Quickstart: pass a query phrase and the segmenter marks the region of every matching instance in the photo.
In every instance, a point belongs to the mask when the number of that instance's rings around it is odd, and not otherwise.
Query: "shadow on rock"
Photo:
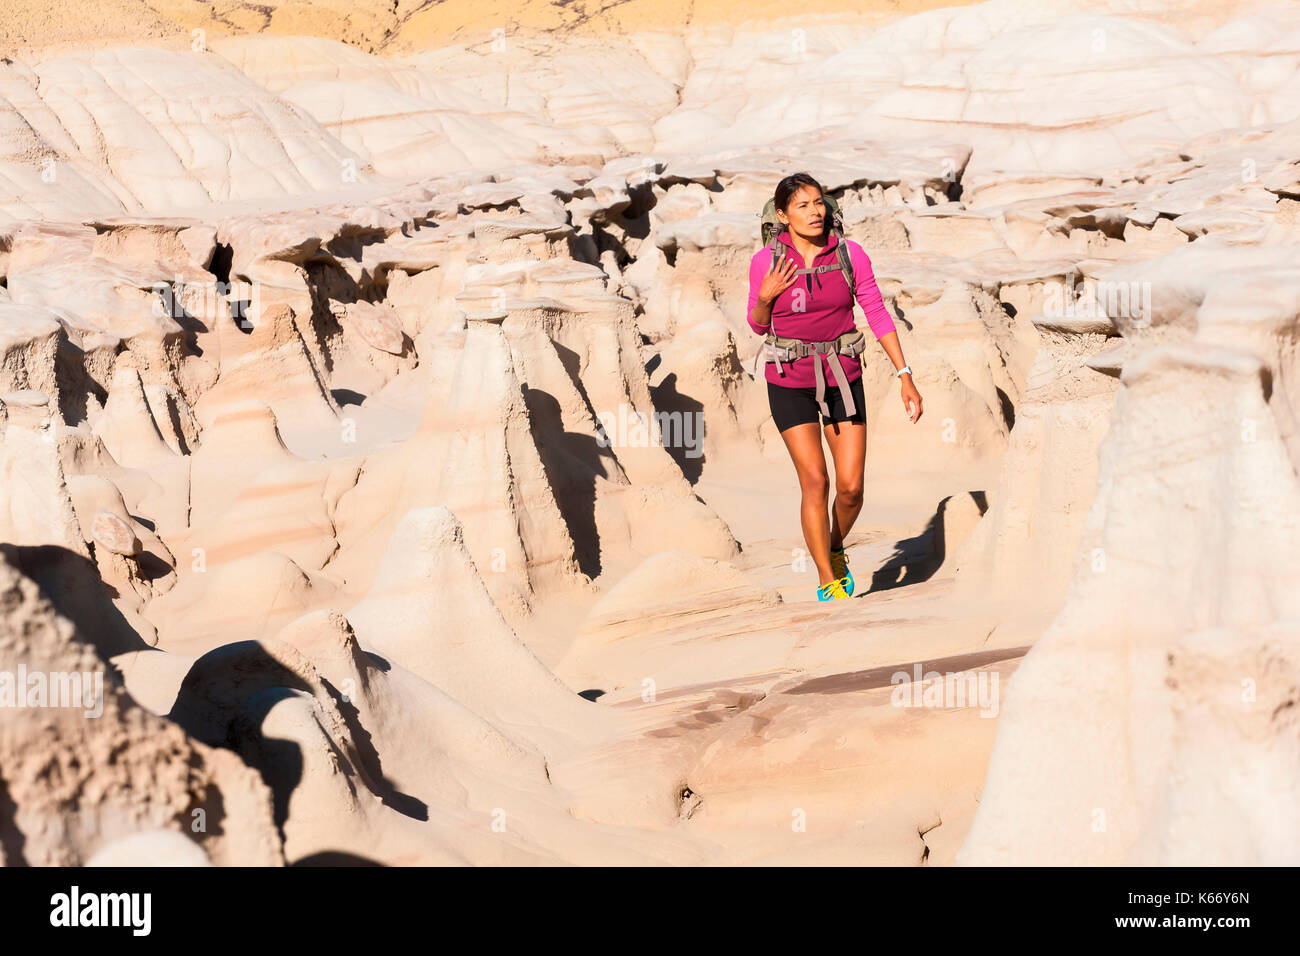
[[[934,514],[918,536],[897,541],[894,552],[872,575],[871,586],[865,594],[916,584],[928,580],[943,565],[952,544],[953,529],[949,527],[948,513],[955,500],[969,494],[982,516],[988,509],[987,495],[982,491],[973,491],[959,496],[948,496],[940,501]]]

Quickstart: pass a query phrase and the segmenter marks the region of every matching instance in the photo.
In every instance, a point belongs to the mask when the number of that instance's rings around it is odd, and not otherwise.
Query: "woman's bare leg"
[[[790,454],[796,470],[802,493],[801,522],[804,538],[819,574],[819,585],[825,585],[835,580],[829,558],[831,528],[828,516],[829,481],[819,424],[807,423],[789,428],[780,433]]]
[[[857,518],[863,505],[863,495],[866,425],[848,422],[828,423],[824,429],[834,462],[836,490],[829,539],[829,548],[839,550]]]

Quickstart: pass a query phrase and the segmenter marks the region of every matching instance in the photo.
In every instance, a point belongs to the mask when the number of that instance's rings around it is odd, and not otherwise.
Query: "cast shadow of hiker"
[[[941,500],[925,528],[919,535],[896,542],[894,553],[872,575],[871,587],[864,594],[907,586],[928,580],[943,564],[947,556],[946,513],[955,496],[950,495]],[[981,516],[988,510],[987,494],[982,491],[973,491],[968,493],[977,505]]]

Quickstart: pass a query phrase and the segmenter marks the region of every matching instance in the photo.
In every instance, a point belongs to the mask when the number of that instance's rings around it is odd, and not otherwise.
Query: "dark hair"
[[[793,195],[805,186],[812,186],[820,193],[824,191],[821,185],[807,172],[798,172],[785,177],[777,185],[774,197],[775,208],[785,212]]]
[[[774,198],[775,209],[785,212],[794,194],[806,186],[811,186],[824,195],[823,187],[808,172],[797,172],[783,178],[776,187]],[[829,216],[824,223],[824,229],[830,229]],[[782,225],[781,229],[787,229],[789,225]]]

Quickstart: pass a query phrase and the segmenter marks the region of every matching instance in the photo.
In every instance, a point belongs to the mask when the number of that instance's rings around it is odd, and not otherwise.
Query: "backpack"
[[[822,197],[826,208],[830,232],[837,237],[837,263],[818,266],[812,269],[804,268],[797,269],[797,274],[806,274],[814,272],[843,271],[851,296],[855,295],[856,287],[852,265],[843,230],[842,217],[836,201],[830,195],[823,193]],[[787,247],[779,239],[779,234],[789,228],[777,218],[774,198],[768,200],[760,216],[760,235],[762,244],[772,248],[772,263],[778,267]]]

